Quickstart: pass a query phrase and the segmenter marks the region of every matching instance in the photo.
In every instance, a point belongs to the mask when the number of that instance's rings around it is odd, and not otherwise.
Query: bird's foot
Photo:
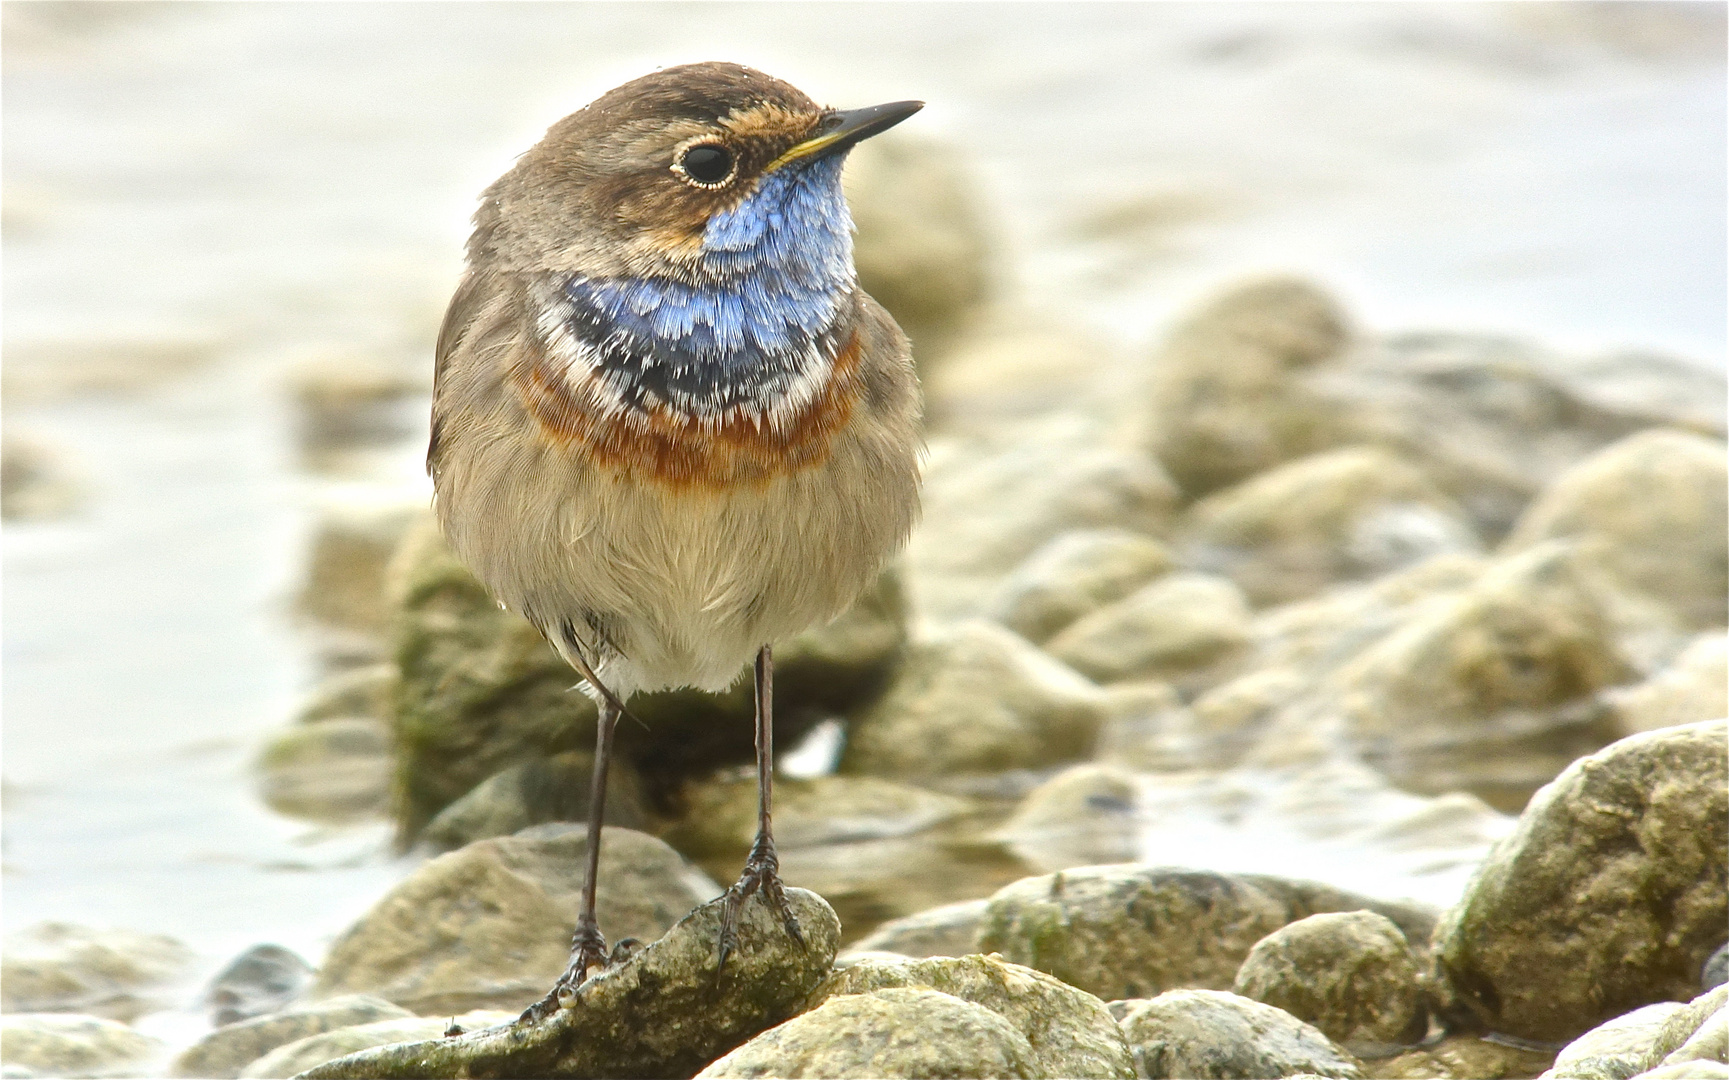
[[[779,917],[788,936],[802,948],[806,947],[802,932],[786,898],[783,884],[778,873],[778,858],[772,841],[759,836],[736,883],[725,894],[716,973],[717,978],[723,970],[729,957],[738,947],[737,931],[739,918],[745,904],[753,893],[760,891],[764,900]]]
[[[524,1011],[519,1018],[519,1022],[531,1022],[543,1019],[559,1010],[572,1008],[576,1001],[577,991],[587,979],[590,969],[606,969],[625,962],[643,945],[639,939],[629,937],[621,939],[609,950],[597,924],[590,922],[579,924],[573,938],[570,963],[547,995]]]

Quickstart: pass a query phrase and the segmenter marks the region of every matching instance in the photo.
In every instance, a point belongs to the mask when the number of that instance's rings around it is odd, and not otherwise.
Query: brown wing
[[[434,392],[430,435],[426,463],[429,476],[437,474],[444,411],[441,405],[441,392],[446,380],[446,368],[456,350],[460,347],[473,323],[475,317],[494,291],[484,276],[470,271],[465,273],[453,297],[442,322],[435,351]]]

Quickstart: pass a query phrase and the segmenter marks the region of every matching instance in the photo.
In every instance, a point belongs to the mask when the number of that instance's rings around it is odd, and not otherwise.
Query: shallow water
[[[310,350],[350,346],[425,373],[441,306],[454,282],[474,195],[549,123],[611,85],[656,65],[723,56],[755,64],[841,105],[924,96],[919,126],[965,148],[1004,226],[1007,275],[1030,303],[1070,313],[1128,341],[1143,341],[1219,279],[1262,269],[1299,270],[1333,286],[1368,327],[1508,330],[1565,348],[1654,347],[1718,368],[1725,360],[1725,79],[1721,4],[1611,8],[1384,5],[287,5],[7,7],[4,80],[7,423],[61,446],[92,491],[79,517],[4,529],[5,928],[52,918],[173,933],[216,962],[259,940],[280,941],[312,957],[407,867],[387,855],[382,827],[322,832],[271,814],[252,795],[247,768],[261,734],[284,720],[315,669],[287,611],[320,482],[296,472],[282,372]],[[144,336],[189,361],[112,376],[105,394],[71,389],[64,345]],[[1185,858],[1243,870],[1278,849],[1303,866],[1301,840],[1224,827],[1196,832],[1213,796],[1196,795],[1183,828]],[[1306,863],[1364,891],[1411,892],[1415,874],[1334,845]],[[417,447],[405,445],[382,482],[412,484]],[[1424,898],[1443,901],[1469,861],[1448,863]]]

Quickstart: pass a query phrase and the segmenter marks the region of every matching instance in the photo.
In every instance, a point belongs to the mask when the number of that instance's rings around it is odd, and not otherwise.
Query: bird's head
[[[696,284],[743,272],[766,260],[844,261],[850,274],[850,222],[840,190],[840,165],[848,148],[916,113],[923,103],[908,101],[848,111],[824,108],[787,83],[738,64],[711,62],[668,68],[621,85],[559,122],[486,192],[469,252],[471,262],[507,271],[572,273],[591,278],[668,278]]]

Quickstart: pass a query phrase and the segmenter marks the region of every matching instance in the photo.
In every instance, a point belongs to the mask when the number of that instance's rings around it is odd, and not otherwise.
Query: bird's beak
[[[853,110],[828,112],[820,123],[816,134],[791,147],[770,163],[764,171],[772,171],[795,160],[815,158],[840,152],[901,122],[923,108],[923,101],[902,101]]]

